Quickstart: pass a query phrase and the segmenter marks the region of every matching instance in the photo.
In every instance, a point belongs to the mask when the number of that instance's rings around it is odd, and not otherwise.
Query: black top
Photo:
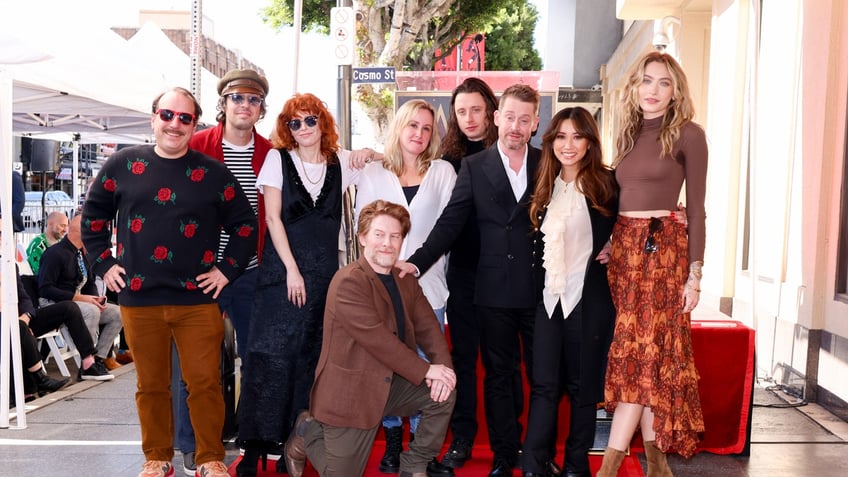
[[[401,341],[405,341],[405,317],[402,300],[396,283],[393,276],[390,274],[383,274],[375,272],[386,288],[391,298],[395,313],[395,318],[397,323],[398,337]]]
[[[62,240],[47,249],[42,256],[38,276],[39,297],[55,302],[73,299],[77,288],[85,279],[85,283],[80,291],[81,294],[98,296],[94,275],[83,252],[77,249],[66,235]]]

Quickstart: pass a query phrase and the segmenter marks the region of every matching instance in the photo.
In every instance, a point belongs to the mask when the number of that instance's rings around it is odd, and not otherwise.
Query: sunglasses
[[[293,119],[287,122],[287,124],[291,131],[298,131],[301,127],[303,123],[308,127],[312,128],[316,126],[318,122],[319,117],[316,115],[311,115],[305,117],[302,122],[300,119]]]
[[[175,115],[183,125],[190,125],[194,123],[196,117],[194,114],[185,112],[178,112],[168,109],[159,109],[157,113],[161,120],[165,122],[170,122],[174,119]]]
[[[242,94],[237,93],[233,93],[228,95],[230,99],[233,103],[237,105],[241,105],[247,100],[250,106],[259,106],[263,104],[264,98],[258,96],[250,95],[250,96]]]
[[[655,238],[656,233],[662,230],[663,222],[658,218],[652,217],[649,224],[648,231],[648,235],[646,239],[644,249],[644,253],[647,254],[656,253],[658,250],[658,245]]]

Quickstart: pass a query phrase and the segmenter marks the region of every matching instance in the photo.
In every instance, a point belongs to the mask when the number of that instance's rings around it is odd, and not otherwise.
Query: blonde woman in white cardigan
[[[379,163],[370,163],[363,171],[357,186],[356,201],[356,218],[363,207],[377,199],[387,200],[402,205],[409,211],[412,225],[401,250],[399,259],[405,259],[423,244],[450,198],[456,179],[456,174],[452,165],[446,161],[436,158],[440,142],[439,134],[435,122],[435,112],[430,104],[422,100],[411,100],[402,105],[396,113],[388,134],[384,152],[384,159]],[[425,273],[419,277],[419,283],[443,329],[445,321],[445,310],[448,293],[446,281],[447,257],[443,256]],[[380,463],[380,472],[397,472],[399,468],[399,457],[402,447],[402,422],[399,416],[386,416],[383,421],[387,445],[386,453]],[[428,467],[429,473],[440,472],[442,465],[434,460]],[[417,415],[410,420],[411,431],[414,435],[417,424]]]

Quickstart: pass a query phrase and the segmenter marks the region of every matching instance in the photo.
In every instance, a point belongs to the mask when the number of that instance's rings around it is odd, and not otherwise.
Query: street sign
[[[351,65],[353,61],[355,49],[355,14],[352,7],[333,7],[331,11],[330,34],[332,39],[333,57],[337,65]]]
[[[360,68],[353,68],[352,75],[352,83],[356,84],[371,83],[395,83],[395,67],[362,67]]]

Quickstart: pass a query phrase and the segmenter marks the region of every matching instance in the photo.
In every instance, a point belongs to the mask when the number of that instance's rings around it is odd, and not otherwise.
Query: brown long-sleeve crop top
[[[686,184],[686,211],[688,222],[688,247],[689,261],[703,260],[705,244],[705,201],[708,152],[705,134],[702,128],[695,123],[689,122],[682,127],[680,137],[674,145],[671,157],[660,158],[662,145],[659,139],[662,117],[645,120],[632,150],[627,154],[616,168],[615,175],[620,188],[619,199],[619,211],[675,210],[684,180]]]

